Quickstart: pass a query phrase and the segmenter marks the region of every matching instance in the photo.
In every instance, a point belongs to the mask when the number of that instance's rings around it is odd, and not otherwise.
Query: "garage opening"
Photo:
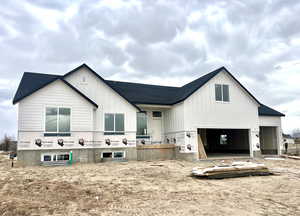
[[[261,153],[264,154],[269,154],[273,155],[278,154],[277,135],[277,127],[260,127],[260,143]]]
[[[225,157],[244,156],[249,157],[250,153],[249,136],[249,129],[198,129],[198,138],[201,138],[201,141],[198,142],[198,146],[202,141],[207,157]]]

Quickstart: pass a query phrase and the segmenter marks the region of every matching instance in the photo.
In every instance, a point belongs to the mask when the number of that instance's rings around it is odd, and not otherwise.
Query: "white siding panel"
[[[258,129],[258,104],[251,98],[245,92],[226,72],[221,72],[188,98],[184,102],[185,130],[194,130],[197,128],[243,128],[247,129],[254,128]],[[230,102],[216,102],[215,97],[215,84],[225,84],[229,85]]]
[[[136,115],[137,109],[102,81],[87,69],[86,68],[82,68],[69,76],[65,79],[98,104],[99,108],[96,110],[95,117],[95,126],[97,131],[104,131],[104,113],[125,113],[125,131],[131,131],[136,132]],[[81,81],[85,78],[85,82]]]
[[[182,103],[180,103],[175,105],[170,109],[166,110],[164,113],[164,125],[165,133],[170,133],[184,130],[184,104]]]
[[[59,107],[57,106],[67,107],[71,107],[71,130],[80,130],[89,131],[93,130],[92,118],[93,106],[81,96],[72,89],[66,85],[61,81],[58,80],[52,83],[20,101],[19,106],[19,131],[44,131],[45,125],[45,108],[48,106]]]

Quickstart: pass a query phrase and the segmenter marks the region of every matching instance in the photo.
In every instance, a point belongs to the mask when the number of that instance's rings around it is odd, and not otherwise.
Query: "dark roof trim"
[[[63,78],[64,78],[72,74],[78,70],[85,67],[86,68],[91,71],[94,75],[102,81],[109,87],[113,90],[123,98],[130,104],[135,107],[138,111],[141,111],[141,109],[133,103],[128,100],[124,95],[117,91],[108,83],[97,73],[91,68],[86,64],[84,62],[83,64],[77,67],[64,75]]]
[[[60,80],[67,85],[81,96],[97,108],[98,108],[98,105],[93,101],[85,95],[72,85],[68,82],[65,80],[61,78],[58,79]]]
[[[234,79],[246,92],[247,93],[248,93],[251,98],[253,98],[256,103],[260,104],[260,103],[245,87],[230,73],[223,65],[222,67],[215,70],[210,73],[211,75],[212,73],[212,77],[211,77],[203,83],[200,85],[194,90],[186,96],[183,98],[179,100],[172,104],[176,104],[179,103],[183,101],[193,94],[195,92],[198,90],[207,83],[213,78],[221,72],[224,71],[228,73],[232,79]],[[187,83],[186,85],[188,85]]]

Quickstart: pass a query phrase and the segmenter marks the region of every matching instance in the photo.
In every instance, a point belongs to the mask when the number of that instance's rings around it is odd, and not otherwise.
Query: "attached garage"
[[[198,129],[198,145],[202,145],[203,145],[206,153],[208,157],[212,157],[235,156],[250,156],[250,152],[249,129]],[[201,146],[199,146],[200,150]]]

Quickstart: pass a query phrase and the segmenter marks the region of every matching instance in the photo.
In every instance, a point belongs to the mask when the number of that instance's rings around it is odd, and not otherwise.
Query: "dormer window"
[[[220,84],[216,84],[215,87],[215,97],[216,101],[221,102],[228,102],[230,101],[229,94],[229,85]]]

